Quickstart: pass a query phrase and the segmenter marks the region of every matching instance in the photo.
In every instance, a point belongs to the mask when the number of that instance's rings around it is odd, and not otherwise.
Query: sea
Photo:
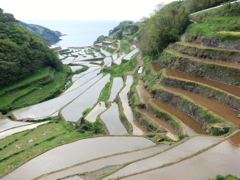
[[[23,20],[23,22],[30,24],[35,24],[43,26],[52,30],[59,31],[65,36],[60,37],[61,40],[53,45],[61,46],[66,47],[74,47],[91,46],[98,37],[102,35],[106,36],[108,35],[110,30],[117,26],[123,20]]]

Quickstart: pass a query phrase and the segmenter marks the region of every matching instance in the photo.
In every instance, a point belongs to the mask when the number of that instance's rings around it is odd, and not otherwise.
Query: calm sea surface
[[[40,25],[48,28],[52,30],[56,30],[61,32],[63,34],[67,34],[66,36],[62,36],[61,39],[63,39],[55,44],[56,45],[69,47],[84,46],[88,46],[93,45],[93,43],[97,38],[98,36],[103,35],[107,36],[110,30],[117,26],[121,21],[122,20],[23,20],[23,22]]]

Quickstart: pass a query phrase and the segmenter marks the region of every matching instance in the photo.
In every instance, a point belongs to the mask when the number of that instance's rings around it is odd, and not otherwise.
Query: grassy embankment
[[[14,84],[14,85],[3,88],[0,91],[0,110],[4,113],[6,113],[13,109],[25,107],[34,104],[41,102],[54,97],[61,93],[64,89],[64,86],[68,76],[69,76],[70,72],[70,68],[68,66],[64,66],[63,70],[59,71],[56,71],[50,67],[45,67],[40,70],[35,74],[26,78],[18,83]]]

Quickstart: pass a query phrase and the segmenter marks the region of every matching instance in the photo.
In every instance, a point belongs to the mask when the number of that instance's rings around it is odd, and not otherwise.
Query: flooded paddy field
[[[108,66],[109,68],[111,66],[112,62],[112,58],[110,57],[105,57],[103,61],[104,61],[104,65]]]
[[[30,129],[32,129],[38,127],[38,126],[43,124],[48,123],[48,121],[44,121],[46,122],[36,123],[32,124],[19,127],[14,127],[16,128],[11,129],[1,132],[0,133],[0,139],[2,139],[13,134],[24,131]]]
[[[122,59],[127,55],[125,54],[122,55],[118,58],[115,60],[114,59],[114,63],[117,63],[115,64],[120,65],[122,63]]]
[[[140,135],[144,134],[142,130],[141,131],[141,127],[140,125],[136,123],[136,119],[134,122],[134,118],[132,110],[128,103],[128,99],[127,94],[128,93],[133,82],[133,77],[131,75],[127,75],[126,84],[125,86],[120,93],[119,96],[121,100],[124,111],[124,113],[130,123],[132,124],[133,128],[133,135]]]
[[[28,107],[18,110],[14,111],[13,114],[17,119],[31,118],[35,118],[34,119],[46,117],[51,115],[60,109],[65,105],[70,102],[77,97],[102,77],[102,75],[100,75],[95,78],[89,81],[82,86],[81,86],[66,94],[45,102]]]
[[[63,116],[66,121],[71,121],[75,122],[79,120],[80,117],[82,117],[82,113],[85,109],[90,108],[96,103],[101,92],[106,83],[109,82],[110,78],[110,75],[106,75],[98,81],[96,82],[88,89],[81,95],[68,105],[61,111],[61,115]]]
[[[119,112],[118,105],[116,103],[112,103],[110,108],[105,111],[100,117],[107,127],[108,131],[109,131],[110,135],[121,135],[128,134],[127,130],[121,122],[121,121],[119,117]]]
[[[116,172],[105,178],[103,179],[106,180],[112,178],[120,177],[126,175],[134,173],[143,171],[144,170],[154,168],[162,165],[168,163],[176,161],[179,159],[197,152],[198,151],[204,148],[208,147],[212,145],[220,140],[220,138],[210,137],[197,136],[190,139],[184,142],[169,150],[149,158],[135,162],[124,167]],[[191,165],[187,166],[184,166],[184,168],[191,166]],[[175,171],[171,171],[172,174]]]
[[[0,118],[0,132],[13,128],[17,127],[31,124],[32,123],[22,122],[13,121],[7,118]]]
[[[38,179],[43,180],[48,180],[66,177],[66,176],[71,175],[78,173],[84,172],[88,172],[92,171],[97,170],[106,166],[117,165],[123,164],[124,163],[129,162],[148,156],[162,151],[169,147],[169,145],[160,145],[162,146],[151,147],[146,149],[130,152],[129,152],[122,154],[111,156],[103,158],[79,165],[74,166],[60,171],[58,172],[52,173],[44,177]]]
[[[124,60],[130,60],[134,55],[140,51],[137,47],[136,49],[135,49],[128,54],[124,57]]]
[[[90,122],[95,122],[98,115],[102,113],[102,112],[106,110],[105,102],[103,101],[102,101],[98,103],[85,118],[85,120],[89,121]]]
[[[201,134],[206,134],[206,132],[202,129],[201,125],[192,118],[186,114],[179,110],[174,108],[173,107],[166,104],[162,102],[155,99],[150,99],[150,103],[151,102],[158,107],[173,115],[179,119],[182,123],[182,124],[186,130],[188,135]]]
[[[79,163],[100,157],[127,151],[130,151],[150,146],[154,145],[154,143],[144,138],[140,137],[98,137],[96,138],[92,138],[80,140],[72,143],[57,147],[42,154],[29,161],[9,174],[3,177],[2,180],[11,180],[16,179],[21,180],[32,179],[37,177],[43,174],[49,173],[53,171],[71,166],[75,164]]]
[[[240,151],[240,133],[235,135],[224,141],[212,148],[193,157],[172,165],[167,167],[161,168],[143,173],[128,177],[122,179],[136,180],[140,178],[142,180],[146,180],[150,179],[153,180],[157,180],[161,177],[164,177],[165,180],[174,180],[180,177],[183,179],[207,179],[211,178],[216,177],[217,174],[227,175],[228,174],[233,174],[239,177],[240,175],[239,167]]]
[[[123,81],[121,77],[115,77],[113,80],[112,88],[111,89],[111,93],[108,101],[113,102],[120,90],[121,88],[122,90],[123,85]]]

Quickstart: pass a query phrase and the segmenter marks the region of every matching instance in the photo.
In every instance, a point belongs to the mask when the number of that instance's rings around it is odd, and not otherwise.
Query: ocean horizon
[[[63,34],[67,34],[66,35],[59,38],[63,40],[61,40],[54,44],[53,45],[68,47],[70,47],[91,46],[98,37],[102,35],[107,36],[110,30],[117,26],[119,23],[123,21],[124,20],[21,20],[24,22],[29,24],[33,24],[40,25],[55,31],[59,31]]]

